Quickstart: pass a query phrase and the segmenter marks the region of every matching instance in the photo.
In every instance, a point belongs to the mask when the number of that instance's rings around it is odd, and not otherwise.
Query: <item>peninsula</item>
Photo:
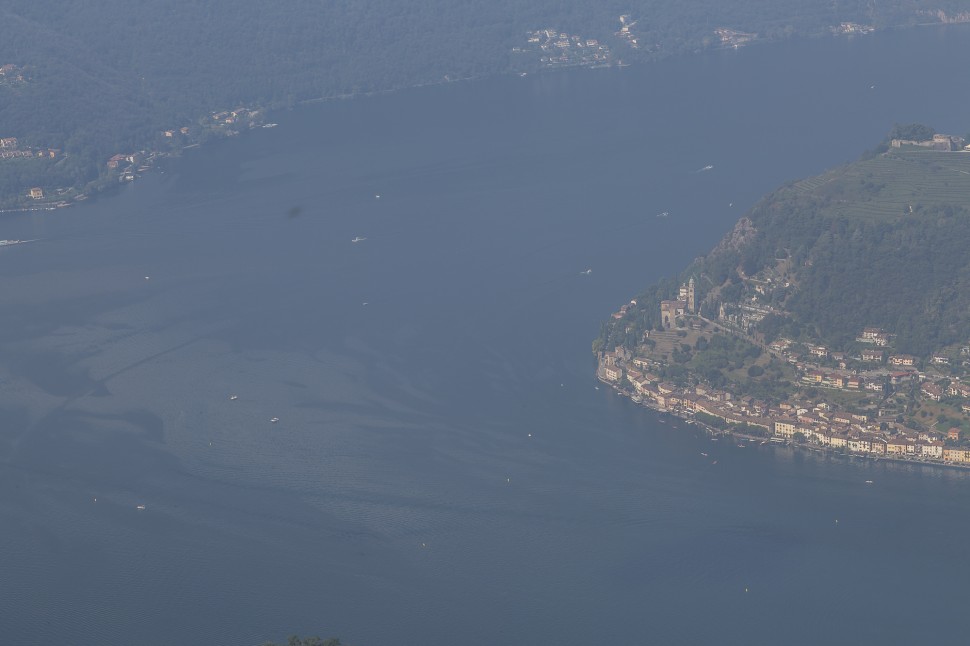
[[[896,127],[882,144],[859,161],[785,186],[760,201],[709,254],[694,261],[680,276],[658,282],[613,313],[593,343],[599,378],[643,405],[700,423],[712,430],[850,454],[970,466],[970,260],[965,251],[970,243],[970,149],[964,138],[915,124]]]

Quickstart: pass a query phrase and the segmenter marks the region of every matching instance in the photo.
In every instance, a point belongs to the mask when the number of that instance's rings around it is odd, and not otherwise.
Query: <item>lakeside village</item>
[[[595,38],[574,33],[568,33],[555,28],[544,28],[526,33],[526,44],[512,48],[512,55],[524,55],[528,58],[538,55],[538,68],[551,69],[571,67],[585,67],[592,68],[616,66],[626,66],[622,59],[618,58],[610,44]],[[638,22],[629,15],[620,15],[618,28],[612,35],[615,44],[630,50],[642,50],[648,53],[658,53],[662,48],[660,43],[645,45],[642,41],[644,36],[636,30]],[[725,27],[713,29],[714,43],[719,43],[721,47],[737,49],[750,44],[758,39],[758,35]],[[833,35],[870,34],[875,28],[871,25],[866,25],[850,22],[844,22],[828,28]],[[516,67],[527,67],[521,64]]]
[[[595,68],[616,66],[625,68],[628,64],[616,55],[614,50],[609,44],[598,39],[578,34],[570,34],[555,28],[547,28],[527,32],[525,45],[512,48],[512,55],[524,55],[515,68],[529,67],[537,62],[539,69],[553,69],[571,67],[582,67]],[[660,51],[660,45],[645,47],[640,43],[641,38],[635,30],[638,21],[626,14],[618,17],[619,26],[612,36],[614,44],[629,50],[644,50],[648,52]],[[532,60],[538,53],[538,61]]]
[[[736,307],[721,305],[715,320],[703,318],[696,303],[694,278],[681,285],[677,299],[658,303],[662,330],[647,330],[634,352],[621,346],[598,353],[597,377],[637,403],[700,424],[713,434],[730,433],[742,437],[852,455],[950,465],[970,466],[970,344],[923,358],[893,352],[893,332],[871,326],[859,331],[854,352],[840,352],[779,337],[766,346],[751,337],[752,326],[769,314],[769,309],[749,301]],[[732,345],[750,359],[734,366],[739,375],[764,377],[762,384],[779,388],[762,397],[745,394],[730,381],[714,386],[694,372],[685,371],[678,362],[693,349],[713,346],[719,338],[721,346]],[[619,324],[638,307],[633,300],[611,316]],[[770,281],[753,281],[755,289],[770,289]]]
[[[160,138],[166,144],[158,146],[159,150],[130,153],[116,153],[105,163],[108,170],[113,172],[119,182],[133,181],[142,173],[151,169],[153,164],[158,158],[175,156],[182,150],[198,146],[203,140],[215,137],[227,137],[238,136],[243,130],[258,127],[273,127],[277,124],[266,124],[262,122],[263,110],[240,107],[233,110],[214,111],[194,126],[185,126],[159,132]]]
[[[37,186],[26,188],[24,196],[27,200],[25,208],[9,210],[46,210],[66,207],[74,203],[87,199],[89,194],[114,184],[133,181],[152,168],[159,159],[177,156],[183,150],[199,146],[202,142],[215,138],[238,136],[244,130],[259,127],[270,128],[277,124],[263,123],[264,111],[259,109],[240,107],[235,109],[212,112],[195,124],[158,132],[158,142],[153,150],[144,150],[116,153],[106,160],[102,177],[83,188],[75,187],[60,187],[52,190]],[[0,161],[8,160],[12,163],[19,160],[36,158],[54,160],[64,159],[67,155],[60,149],[50,148],[36,148],[23,142],[16,136],[0,136]]]

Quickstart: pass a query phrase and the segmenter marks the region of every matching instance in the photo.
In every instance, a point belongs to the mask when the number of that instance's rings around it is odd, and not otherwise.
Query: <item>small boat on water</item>
[[[144,511],[147,507],[143,504],[139,504],[136,508],[138,510]]]
[[[866,480],[865,483],[868,484],[873,484],[873,481],[871,480]]]
[[[705,452],[701,452],[701,455],[705,457],[708,457],[708,454]]]
[[[357,236],[352,239],[353,244],[354,243],[362,242],[368,239],[365,237]]]
[[[238,396],[235,394],[231,394],[230,393],[229,398],[230,401],[234,401],[238,399]]]
[[[278,422],[280,418],[276,417],[274,417],[270,419],[271,424],[272,423],[276,423]]]

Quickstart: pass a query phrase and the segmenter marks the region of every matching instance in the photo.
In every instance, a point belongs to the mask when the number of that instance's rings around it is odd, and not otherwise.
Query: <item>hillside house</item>
[[[938,385],[934,383],[924,383],[921,387],[921,392],[926,396],[933,401],[941,401],[943,397],[943,389]]]
[[[902,366],[915,366],[917,362],[917,358],[911,355],[902,354],[900,355],[892,355],[888,358],[891,365]]]

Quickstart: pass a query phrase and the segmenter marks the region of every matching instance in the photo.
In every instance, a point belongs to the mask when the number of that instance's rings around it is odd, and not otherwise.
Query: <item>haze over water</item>
[[[3,216],[0,237],[41,241],[0,250],[0,385],[0,629],[8,643],[131,644],[255,644],[294,633],[338,635],[351,644],[821,643],[908,643],[957,637],[970,565],[965,558],[970,473],[838,459],[715,443],[595,386],[590,345],[602,320],[648,284],[708,250],[761,195],[786,182],[860,156],[898,122],[920,121],[959,135],[968,129],[970,29],[950,28],[798,42],[706,55],[644,67],[483,80],[308,107],[276,116],[281,125],[201,149],[112,197],[62,212]]]

